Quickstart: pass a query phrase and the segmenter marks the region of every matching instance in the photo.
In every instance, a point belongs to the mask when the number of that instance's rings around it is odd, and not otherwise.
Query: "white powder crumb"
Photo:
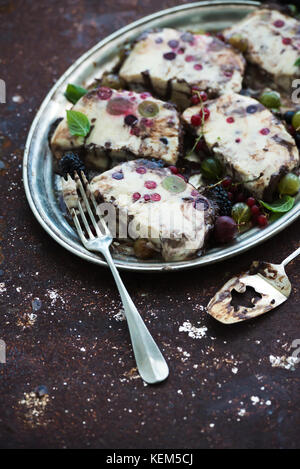
[[[183,395],[182,389],[181,391],[180,389],[176,392],[180,395]]]
[[[0,293],[3,293],[7,291],[6,286],[5,288],[5,283],[0,283]]]
[[[269,400],[267,400],[266,403],[267,406],[271,406],[272,404],[273,403]]]
[[[238,413],[238,414],[240,417],[244,417],[246,414],[246,410],[244,409],[240,409]]]
[[[15,103],[19,103],[18,104],[25,102],[24,101],[23,97],[19,95],[16,95],[12,97],[12,101]]]
[[[119,322],[121,321],[125,321],[126,319],[125,315],[123,310],[121,310],[113,316],[115,320]]]
[[[216,425],[212,423],[208,426],[210,426],[210,428],[214,428],[215,426]]]
[[[182,356],[181,360],[183,363],[187,361],[188,359],[189,357],[190,359],[190,354],[182,349],[181,347],[177,347],[178,352],[182,353],[183,357]]]
[[[254,406],[258,404],[260,402],[260,398],[256,396],[252,396],[251,399],[252,402]]]
[[[198,328],[192,325],[190,321],[185,321],[182,326],[179,327],[179,332],[184,332],[188,333],[188,336],[194,339],[201,339],[205,336],[208,329],[204,326],[205,327]]]
[[[291,371],[295,371],[295,367],[299,362],[299,358],[291,356],[289,357],[284,356],[280,357],[276,357],[272,355],[269,358],[271,364],[273,368],[280,368]]]
[[[65,302],[63,298],[58,294],[57,290],[47,290],[47,292],[49,296],[52,301],[51,302],[51,306],[54,306],[56,303],[58,299],[64,304],[65,304]]]
[[[232,372],[233,374],[237,374],[238,373],[238,369],[239,368],[236,367],[232,368]]]
[[[86,352],[86,350],[83,346],[82,348],[80,348],[81,353],[82,352]]]

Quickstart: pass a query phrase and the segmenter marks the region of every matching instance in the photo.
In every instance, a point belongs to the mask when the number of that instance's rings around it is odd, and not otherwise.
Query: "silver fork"
[[[82,197],[88,216],[85,213],[83,206],[78,196],[78,207],[79,213],[73,208],[71,212],[78,234],[85,248],[90,251],[99,252],[104,256],[113,275],[121,297],[127,321],[137,366],[140,375],[144,381],[150,384],[160,383],[168,377],[169,373],[168,365],[137,310],[122,281],[111,255],[109,248],[113,239],[107,226],[103,219],[98,215],[97,204],[93,194],[83,173],[82,177],[86,190],[86,192],[78,175],[75,176],[76,183]],[[88,199],[90,198],[98,217],[101,230],[96,220]],[[79,214],[85,227],[88,237],[86,237],[83,231],[78,217]],[[88,218],[95,231],[96,237],[92,232]]]

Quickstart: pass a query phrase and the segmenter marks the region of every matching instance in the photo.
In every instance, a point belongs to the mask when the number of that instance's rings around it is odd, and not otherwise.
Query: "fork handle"
[[[110,253],[109,249],[104,249],[102,252],[105,257],[113,275],[121,297],[127,321],[135,357],[138,370],[143,380],[149,384],[155,384],[163,381],[169,376],[169,371],[167,363],[141,317],[132,300],[124,285]]]
[[[300,255],[300,247],[295,251],[282,262],[282,265],[285,266],[295,258]]]

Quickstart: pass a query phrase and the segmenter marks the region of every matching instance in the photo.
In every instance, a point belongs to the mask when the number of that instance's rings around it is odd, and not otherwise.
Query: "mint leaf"
[[[89,120],[86,115],[82,113],[77,111],[70,110],[68,111],[67,112],[67,119],[69,130],[71,135],[76,136],[85,137],[89,134],[91,126]]]
[[[285,195],[285,196],[278,200],[272,204],[269,204],[261,200],[260,199],[260,204],[268,210],[274,213],[285,213],[292,209],[295,203],[295,199],[291,196]]]
[[[71,103],[76,104],[81,97],[88,93],[88,90],[79,86],[72,84],[68,84],[65,94],[65,96]]]
[[[300,67],[300,57],[299,57],[294,64],[294,66],[296,66]]]

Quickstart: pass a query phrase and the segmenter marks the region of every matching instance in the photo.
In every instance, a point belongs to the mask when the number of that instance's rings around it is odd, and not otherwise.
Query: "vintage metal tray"
[[[61,208],[59,193],[59,178],[53,174],[52,165],[52,157],[47,144],[47,136],[50,124],[57,118],[64,115],[67,104],[64,94],[68,82],[87,85],[102,74],[104,70],[111,68],[113,63],[117,60],[118,49],[125,41],[133,39],[144,30],[155,27],[171,27],[195,30],[199,29],[212,30],[222,29],[238,21],[251,11],[258,7],[259,3],[250,1],[215,1],[213,2],[199,2],[171,8],[146,17],[118,31],[106,38],[76,61],[59,80],[46,97],[32,125],[28,138],[25,151],[23,172],[25,189],[28,200],[34,214],[39,222],[56,241],[71,252],[86,260],[101,265],[107,265],[104,261],[96,255],[85,250],[79,241],[75,232],[67,221]],[[122,269],[137,271],[151,271],[180,270],[215,263],[237,255],[270,238],[296,220],[300,213],[300,199],[298,198],[295,207],[289,212],[263,230],[253,229],[239,236],[236,242],[231,245],[217,248],[208,251],[204,256],[188,261],[169,263],[158,261],[139,261],[132,257],[119,255],[115,257],[117,266]]]

